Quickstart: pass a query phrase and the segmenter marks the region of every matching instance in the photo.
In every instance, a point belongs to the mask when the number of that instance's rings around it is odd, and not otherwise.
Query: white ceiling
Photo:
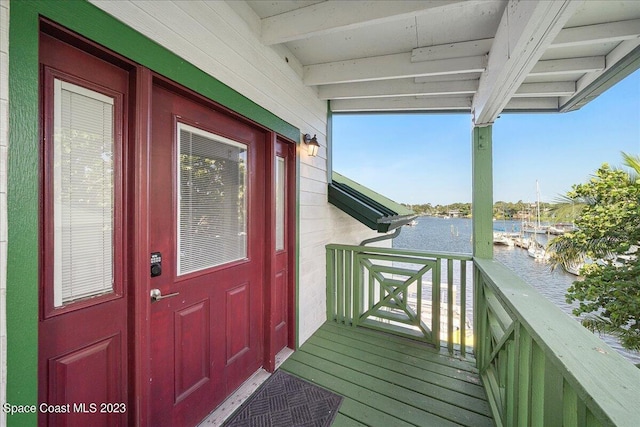
[[[465,111],[473,113],[476,125],[491,124],[503,110],[542,111],[565,111],[579,108],[621,78],[640,66],[640,1],[555,0],[551,1],[515,0],[376,1],[342,0],[314,1],[280,1],[250,0],[246,2],[260,19],[261,39],[265,45],[284,45],[303,66],[303,81],[309,86],[315,86],[320,97],[331,101],[333,112],[394,111]]]

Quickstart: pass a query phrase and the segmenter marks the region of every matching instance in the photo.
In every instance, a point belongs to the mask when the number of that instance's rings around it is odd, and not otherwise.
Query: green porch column
[[[489,259],[493,258],[493,185],[492,162],[492,125],[484,127],[474,127],[472,140],[472,186],[473,192],[472,197],[473,253],[474,257]]]

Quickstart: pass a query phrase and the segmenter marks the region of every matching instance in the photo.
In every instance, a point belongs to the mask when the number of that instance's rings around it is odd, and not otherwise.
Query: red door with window
[[[262,300],[265,256],[264,239],[265,181],[264,154],[267,136],[263,130],[215,109],[204,100],[175,90],[159,80],[154,86],[152,94],[151,190],[150,197],[150,247],[157,262],[155,277],[151,278],[152,297],[150,338],[151,342],[151,425],[192,425],[199,421],[262,365]]]
[[[128,186],[125,156],[128,145],[127,131],[129,72],[42,33],[40,41],[42,165],[41,276],[39,339],[39,423],[53,426],[125,426],[128,414],[127,363],[128,334],[127,329],[127,237],[129,232],[125,218],[125,202]]]

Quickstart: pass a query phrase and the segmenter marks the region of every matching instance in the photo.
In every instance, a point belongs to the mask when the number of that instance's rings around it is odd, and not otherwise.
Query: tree
[[[580,305],[572,312],[578,316],[583,315],[582,323],[591,330],[608,333],[618,337],[623,347],[640,352],[640,259],[638,249],[640,242],[640,157],[623,154],[625,163],[632,171],[611,168],[604,163],[589,182],[573,186],[567,197],[582,206],[576,221],[577,231],[560,236],[550,242],[549,248],[552,252],[552,262],[554,266],[580,263],[590,259],[595,261],[585,264],[581,270],[584,280],[574,282],[567,292],[567,303],[577,301]]]

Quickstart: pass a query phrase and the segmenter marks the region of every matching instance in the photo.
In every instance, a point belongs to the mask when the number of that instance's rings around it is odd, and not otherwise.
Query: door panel
[[[73,412],[88,412],[101,410],[98,406],[91,406],[91,403],[117,402],[120,386],[119,382],[122,370],[120,355],[121,351],[121,336],[117,335],[49,361],[49,384],[51,384],[51,395],[57,401],[71,401]],[[88,403],[79,410],[78,402]],[[117,422],[117,416],[112,419],[103,421]]]
[[[209,327],[210,323],[209,306],[209,301],[205,300],[184,309],[175,311],[175,333],[174,346],[176,350],[175,401],[179,402],[210,379],[211,372],[209,363],[210,359],[210,334]]]
[[[226,358],[226,364],[232,363],[237,358],[250,349],[250,331],[251,327],[250,320],[250,289],[246,283],[226,291],[226,310],[227,315],[226,324],[227,329],[226,334],[227,349]]]
[[[162,256],[162,275],[150,278],[151,287],[168,296],[151,304],[151,425],[195,425],[262,365],[262,306],[265,230],[262,215],[264,208],[264,132],[212,107],[204,102],[156,82],[152,92],[151,195],[150,200],[150,249]]]
[[[129,74],[125,70],[42,33],[40,40],[42,143],[41,280],[39,338],[39,400],[50,405],[68,405],[68,413],[40,413],[39,424],[72,426],[97,425],[111,426],[126,424],[127,386],[127,322],[126,257],[125,196],[127,186],[123,154],[127,146],[127,129]],[[117,413],[105,414],[99,412],[100,404],[124,404]]]

